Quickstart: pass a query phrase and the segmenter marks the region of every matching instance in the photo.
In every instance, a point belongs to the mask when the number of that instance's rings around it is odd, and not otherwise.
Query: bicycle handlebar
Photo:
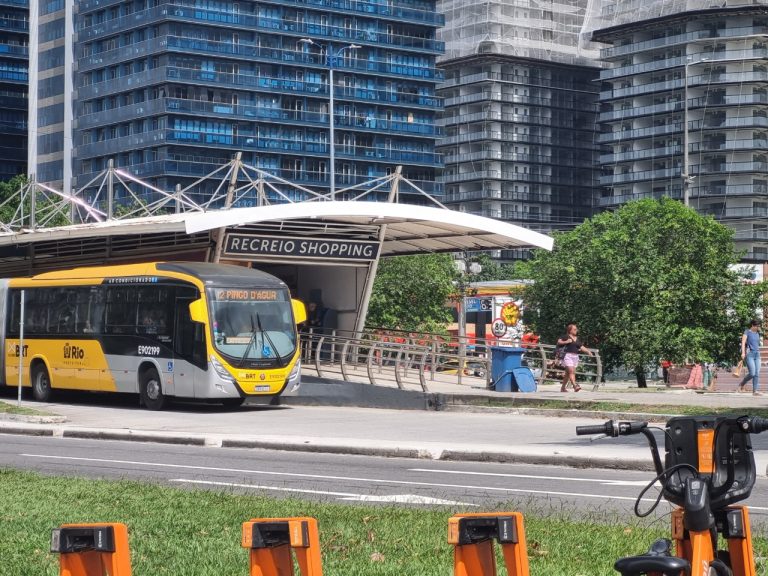
[[[586,435],[603,434],[610,437],[614,437],[630,435],[640,433],[649,426],[647,422],[637,421],[620,421],[616,422],[610,420],[600,425],[576,426],[576,435]]]

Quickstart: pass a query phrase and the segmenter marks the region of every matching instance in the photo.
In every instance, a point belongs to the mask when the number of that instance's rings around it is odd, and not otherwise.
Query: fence
[[[314,371],[319,378],[339,379],[349,382],[367,382],[373,385],[386,386],[430,392],[430,385],[434,383],[463,385],[475,387],[492,388],[490,347],[497,345],[497,340],[465,339],[461,343],[458,339],[432,334],[416,334],[394,331],[378,331],[354,332],[339,330],[310,330],[301,334],[302,362],[304,371]],[[523,362],[533,371],[538,386],[562,380],[563,370],[554,357],[555,346],[546,344],[527,344]],[[582,356],[576,375],[579,382],[591,384],[596,391],[602,382],[602,363],[598,350],[592,350],[594,357]]]

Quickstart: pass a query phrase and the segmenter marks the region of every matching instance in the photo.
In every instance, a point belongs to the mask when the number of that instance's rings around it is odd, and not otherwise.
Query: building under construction
[[[542,232],[571,227],[592,214],[592,195],[597,182],[596,118],[598,93],[598,52],[592,44],[579,41],[587,9],[587,0],[573,2],[525,0],[476,2],[469,0],[443,0],[438,7],[446,16],[446,26],[439,32],[446,43],[445,59],[441,63],[447,74],[439,92],[444,98],[444,137],[439,144],[444,157],[445,203],[459,210],[519,223]],[[525,258],[526,252],[504,252],[497,255],[504,260]]]
[[[602,167],[600,207],[613,208],[631,199],[665,197],[681,198],[702,213],[709,214],[735,228],[735,238],[747,261],[765,262],[768,258],[768,93],[765,86],[768,79],[768,1],[701,0],[593,1],[586,16],[582,41],[604,42],[600,120],[605,128],[599,139],[609,150],[600,158]]]

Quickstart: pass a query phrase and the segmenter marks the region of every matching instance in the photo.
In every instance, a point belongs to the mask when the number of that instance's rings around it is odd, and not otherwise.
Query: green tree
[[[734,358],[738,352],[739,335],[757,308],[762,308],[766,285],[745,285],[743,275],[731,266],[738,262],[731,229],[671,199],[633,201],[615,212],[602,213],[569,232],[556,234],[553,252],[539,251],[526,267],[534,284],[526,290],[527,319],[550,343],[563,332],[567,322],[577,322],[588,346],[598,347],[607,369],[622,365],[634,369],[641,387],[645,386],[645,370],[663,358],[679,363],[686,360],[717,361]]]
[[[452,257],[448,254],[432,254],[426,255],[381,258],[370,302],[366,324],[371,327],[421,332],[444,332],[447,324],[451,321],[451,314],[446,305],[455,291],[453,282],[457,275]]]

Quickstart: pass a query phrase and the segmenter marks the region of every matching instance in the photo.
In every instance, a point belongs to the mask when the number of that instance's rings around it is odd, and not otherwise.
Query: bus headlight
[[[210,363],[214,370],[221,379],[229,383],[233,384],[235,383],[235,379],[229,372],[221,363],[215,356],[210,356]]]
[[[291,371],[288,377],[289,382],[291,382],[299,378],[301,367],[301,360],[299,359],[294,366]]]

